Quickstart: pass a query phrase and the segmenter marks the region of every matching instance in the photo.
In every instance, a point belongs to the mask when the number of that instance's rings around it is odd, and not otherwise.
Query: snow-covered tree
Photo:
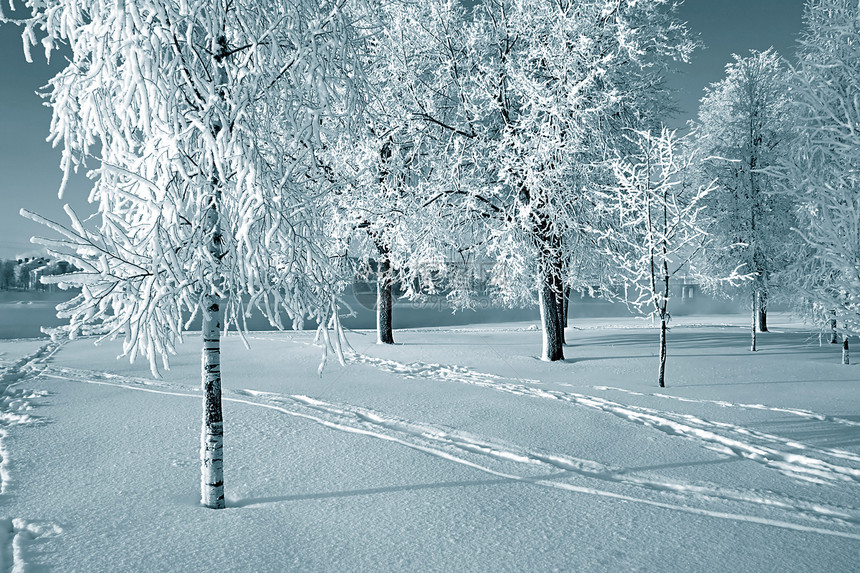
[[[342,171],[355,173],[351,181],[337,197],[339,220],[335,223],[354,238],[351,251],[365,268],[375,266],[377,287],[377,338],[380,343],[392,343],[392,286],[399,281],[406,297],[417,298],[446,289],[455,308],[469,305],[469,294],[460,286],[469,282],[454,280],[463,273],[450,264],[454,255],[465,256],[471,244],[480,240],[471,211],[463,199],[464,165],[475,162],[464,158],[465,141],[476,137],[469,125],[469,106],[464,103],[465,83],[470,80],[464,30],[468,12],[457,2],[434,0],[425,2],[395,2],[382,5],[378,14],[383,25],[371,40],[367,60],[367,76],[370,87],[366,115],[368,124],[358,147],[353,141],[333,155],[334,160],[344,165]]]
[[[51,80],[47,94],[53,113],[51,140],[62,148],[64,183],[73,169],[90,168],[94,184],[89,198],[99,208],[95,226],[66,207],[72,222],[68,227],[28,213],[60,234],[60,239],[40,241],[82,270],[61,278],[63,284],[81,286],[81,294],[60,308],[70,335],[95,331],[123,339],[124,354],[147,356],[154,372],[158,356],[164,361],[194,317],[202,317],[204,417],[201,450],[203,506],[223,509],[223,423],[221,407],[220,336],[231,323],[239,326],[250,307],[258,307],[277,325],[283,311],[297,323],[307,316],[326,319],[336,287],[316,200],[326,183],[315,156],[333,127],[352,115],[358,102],[356,88],[361,75],[354,49],[359,40],[352,3],[341,1],[228,0],[191,4],[178,0],[26,0],[28,16],[11,21],[23,27],[24,47],[41,44],[49,58],[60,44],[69,56],[68,66]]]
[[[495,283],[504,301],[519,302],[538,294],[544,335],[541,358],[552,361],[563,359],[563,284],[581,273],[569,263],[597,255],[597,247],[585,236],[584,229],[592,221],[591,191],[610,175],[604,160],[611,155],[623,127],[640,128],[654,123],[668,98],[661,81],[669,59],[686,59],[693,47],[684,26],[673,18],[673,3],[666,1],[620,2],[616,0],[524,1],[490,0],[478,2],[468,27],[468,40],[465,44],[469,80],[457,84],[462,91],[460,123],[447,125],[463,134],[468,160],[465,164],[472,181],[465,189],[469,206],[485,227],[485,252],[497,262]]]
[[[513,304],[540,299],[545,333],[542,356],[549,361],[563,358],[563,284],[583,286],[592,282],[586,268],[600,268],[594,239],[584,232],[586,220],[592,223],[589,190],[611,174],[603,162],[622,127],[642,127],[655,119],[667,99],[661,82],[668,58],[685,58],[692,47],[683,26],[672,19],[672,3],[660,0],[632,3],[598,0],[513,2],[490,0],[472,3],[443,0],[422,3],[385,5],[387,25],[376,46],[380,54],[375,90],[379,104],[375,117],[376,147],[365,157],[366,189],[383,188],[383,192],[350,197],[346,204],[370,214],[360,225],[373,230],[373,241],[383,240],[385,255],[404,285],[414,285],[415,273],[428,269],[444,275],[442,260],[455,254],[473,261],[495,260],[492,282],[500,301]],[[458,280],[450,296],[459,304],[469,305],[468,280]]]
[[[767,300],[773,278],[787,266],[792,251],[787,241],[793,222],[792,202],[784,194],[776,193],[774,175],[767,172],[790,151],[793,109],[789,98],[789,75],[781,57],[772,50],[753,52],[746,59],[734,55],[735,61],[726,66],[726,78],[706,88],[696,123],[696,144],[702,181],[717,181],[717,187],[705,201],[710,215],[705,227],[710,238],[698,264],[706,285],[721,291],[726,283],[718,279],[730,275],[740,264],[742,274],[752,273],[755,279],[740,286],[749,294],[751,304],[751,350],[756,350],[756,330],[766,330]]]
[[[402,146],[394,140],[393,134],[380,134],[372,128],[366,129],[359,140],[363,145],[354,146],[355,140],[349,141],[344,149],[334,148],[331,155],[335,169],[348,177],[332,197],[334,217],[329,228],[332,234],[343,237],[348,246],[346,254],[352,263],[352,274],[366,278],[375,265],[377,332],[377,343],[382,344],[393,344],[393,289],[396,279],[396,257],[391,252],[404,230],[405,213],[410,209],[405,182],[400,169]]]
[[[809,252],[804,272],[797,273],[799,291],[808,299],[813,318],[823,326],[836,318],[843,331],[847,362],[847,334],[860,330],[860,154],[860,15],[860,6],[856,0],[810,0],[806,5],[792,92],[797,103],[799,118],[794,153],[784,164],[782,184],[799,204],[799,221],[796,228]]]
[[[659,134],[637,131],[630,136],[634,151],[626,157],[618,156],[613,164],[616,183],[599,196],[601,209],[608,214],[614,224],[604,229],[594,229],[595,234],[614,264],[614,276],[626,285],[627,301],[641,313],[660,320],[658,385],[664,388],[667,351],[667,327],[669,320],[670,279],[685,267],[704,241],[705,235],[698,222],[703,199],[713,188],[702,185],[694,188],[685,178],[693,157],[683,153],[681,142],[673,132],[664,127]]]

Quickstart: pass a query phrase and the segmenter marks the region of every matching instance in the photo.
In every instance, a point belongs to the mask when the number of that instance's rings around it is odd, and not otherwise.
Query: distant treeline
[[[27,257],[10,260],[0,259],[0,290],[55,290],[57,285],[49,285],[41,284],[40,276],[61,275],[77,270],[74,266],[66,261],[54,260],[47,257]]]

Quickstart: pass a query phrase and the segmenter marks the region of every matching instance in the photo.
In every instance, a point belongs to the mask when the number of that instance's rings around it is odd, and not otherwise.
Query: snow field
[[[20,546],[3,554],[20,570],[97,571],[174,569],[257,571],[302,570],[851,570],[860,544],[858,400],[853,368],[827,362],[838,352],[789,327],[762,337],[762,352],[750,356],[743,333],[731,327],[677,327],[670,338],[669,387],[659,391],[654,382],[656,338],[652,330],[623,328],[599,332],[569,328],[568,364],[545,364],[536,358],[540,333],[517,327],[399,331],[397,347],[377,347],[371,334],[350,334],[355,352],[346,368],[334,364],[318,379],[319,349],[310,345],[312,333],[254,333],[249,353],[235,336],[224,340],[226,511],[213,512],[198,506],[199,356],[195,337],[189,337],[163,380],[151,380],[145,365],[113,360],[118,346],[92,347],[87,339],[34,350],[28,341],[0,343],[3,377],[31,389],[37,424],[13,429],[1,442],[11,454],[11,487],[1,498],[4,516],[40,533],[6,535]]]

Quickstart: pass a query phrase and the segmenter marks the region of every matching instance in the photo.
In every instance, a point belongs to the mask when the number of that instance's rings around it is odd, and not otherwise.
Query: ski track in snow
[[[638,474],[628,469],[611,467],[598,462],[524,448],[512,444],[484,439],[452,428],[387,416],[366,408],[327,402],[301,395],[288,395],[248,390],[224,390],[223,400],[268,409],[317,423],[327,428],[388,441],[502,478],[570,492],[626,501],[685,513],[860,540],[860,509],[801,499],[769,491],[726,487],[705,483],[687,483],[655,476],[645,471]],[[49,366],[42,371],[43,376],[70,381],[117,387],[166,395],[201,399],[200,391],[184,385],[162,381],[129,377],[104,372]],[[636,497],[608,490],[574,484],[569,481],[577,478],[596,481],[600,484],[637,488],[654,497]],[[779,514],[780,519],[729,511],[718,511],[706,508],[716,503]],[[786,519],[801,520],[812,524],[807,525]],[[820,525],[842,528],[831,529]]]
[[[860,468],[842,465],[842,460],[860,465],[860,455],[847,451],[820,447],[727,423],[712,421],[690,415],[625,404],[590,395],[538,388],[544,384],[538,380],[522,379],[516,381],[492,374],[478,372],[462,366],[418,362],[404,363],[351,352],[350,359],[408,379],[419,378],[469,384],[515,395],[555,400],[608,413],[628,422],[652,428],[665,434],[695,441],[704,447],[723,454],[756,462],[796,479],[819,484],[842,482],[860,485]]]
[[[682,402],[714,405],[726,408],[735,408],[767,411],[792,415],[807,419],[832,423],[854,427],[860,427],[860,422],[834,416],[826,415],[803,409],[785,408],[774,407],[761,404],[754,404],[734,403],[725,401],[689,398],[659,393],[643,393],[621,388],[606,386],[593,386],[594,389],[601,391],[611,391],[638,396],[647,396],[674,400]]]
[[[9,427],[33,423],[37,420],[28,413],[32,408],[30,400],[44,397],[46,393],[12,387],[21,381],[36,377],[44,371],[46,363],[63,344],[58,342],[48,342],[35,351],[12,362],[3,361],[0,365],[0,494],[5,494],[10,483],[9,466],[9,456],[6,445],[6,439]],[[22,573],[27,571],[29,564],[26,548],[29,543],[36,539],[60,534],[62,530],[53,524],[32,523],[20,518],[0,518],[0,571],[7,573]]]

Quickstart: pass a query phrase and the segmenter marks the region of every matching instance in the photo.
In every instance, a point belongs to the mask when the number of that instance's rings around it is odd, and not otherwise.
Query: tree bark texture
[[[559,326],[557,304],[557,299],[547,281],[544,279],[539,295],[539,300],[541,316],[543,337],[542,338],[542,352],[541,359],[545,361],[558,361],[564,359],[563,348]]]
[[[561,310],[559,306],[560,298],[559,294],[562,282],[558,266],[548,256],[544,256],[541,262],[541,280],[539,296],[543,335],[542,342],[542,360],[549,361],[558,361],[564,359],[563,350],[563,331],[561,319]]]
[[[751,298],[751,345],[750,350],[754,352],[757,350],[756,346],[757,340],[756,340],[757,314],[757,291],[753,290]]]
[[[556,276],[559,284],[555,285],[554,290],[556,298],[556,314],[558,325],[557,327],[560,335],[560,341],[562,345],[566,344],[565,334],[566,318],[564,312],[565,306],[564,289],[561,283],[561,278],[560,274]]]
[[[658,383],[659,387],[665,387],[665,374],[667,355],[667,321],[669,317],[668,308],[668,304],[670,292],[668,264],[664,258],[663,265],[663,277],[662,281],[663,293],[663,297],[658,309],[661,321],[660,334],[660,352],[659,356],[660,362],[659,366]]]
[[[222,279],[220,265],[224,254],[220,220],[222,193],[222,183],[218,178],[213,162],[209,204],[203,220],[208,252],[213,267],[209,285],[203,282],[202,313],[202,371],[203,415],[201,437],[201,502],[203,506],[214,509],[223,509],[225,505],[223,470],[223,437],[224,431],[221,394],[220,345],[223,310],[219,292]],[[227,56],[227,39],[221,34],[213,45],[214,82],[221,103],[225,102],[225,87],[228,81],[224,60]],[[211,135],[216,138],[223,127],[219,114],[212,114]]]
[[[538,250],[538,262],[537,266],[539,279],[538,293],[542,327],[542,348],[541,359],[545,361],[557,361],[564,360],[563,349],[564,340],[563,311],[563,297],[564,289],[563,278],[562,239],[552,227],[552,221],[539,209],[533,213],[533,230]],[[524,187],[521,191],[528,196],[528,190]]]
[[[202,367],[203,419],[201,437],[201,502],[206,508],[221,509],[225,507],[223,475],[223,422],[221,392],[220,353],[220,338],[222,326],[222,301],[212,292],[202,298]],[[219,212],[221,193],[218,180],[213,179],[211,204],[205,217],[206,230],[208,237],[208,252],[217,265],[222,255],[222,243],[219,219]],[[213,284],[210,289],[215,290]]]
[[[667,323],[665,317],[661,319],[660,338],[660,355],[659,374],[658,383],[661,388],[665,387],[665,372],[667,353]]]
[[[391,267],[390,261],[385,256],[378,261],[377,288],[377,344],[394,344],[393,333],[393,305]]]
[[[201,447],[201,502],[206,508],[221,509],[225,507],[223,475],[223,421],[221,397],[220,350],[221,318],[220,300],[212,295],[204,298],[206,307],[203,313],[203,354],[202,359],[203,373],[203,421]]]
[[[758,328],[759,332],[768,332],[767,323],[768,290],[764,288],[758,292]]]
[[[565,328],[568,327],[569,313],[570,298],[571,292],[571,287],[567,286],[564,290],[563,305],[563,325]]]

